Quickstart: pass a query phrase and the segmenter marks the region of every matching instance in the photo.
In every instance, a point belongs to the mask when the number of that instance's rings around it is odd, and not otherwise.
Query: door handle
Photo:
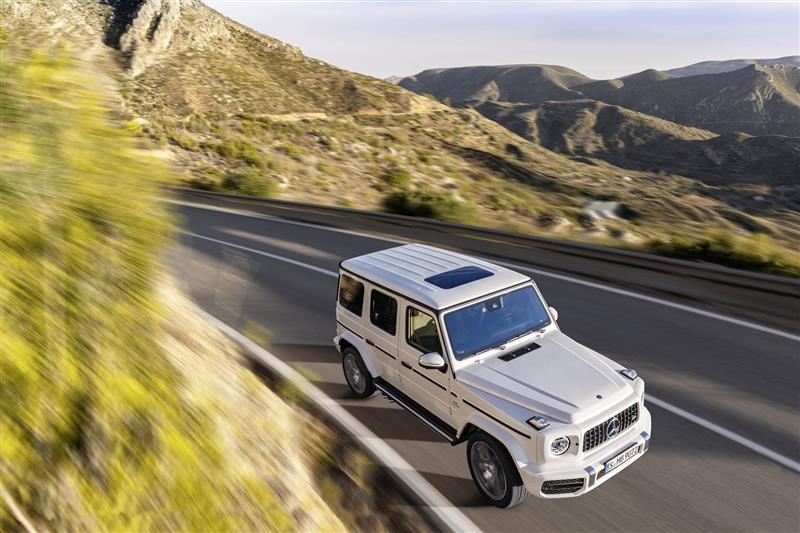
[[[412,369],[411,365],[404,361],[401,362],[402,366],[403,366],[408,369]]]
[[[373,346],[375,345],[374,342],[369,339],[365,339],[365,341],[368,345]]]

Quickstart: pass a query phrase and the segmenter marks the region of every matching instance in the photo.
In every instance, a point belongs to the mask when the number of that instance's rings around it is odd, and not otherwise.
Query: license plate
[[[638,454],[639,450],[639,444],[636,444],[605,463],[605,472],[607,473],[613,470],[632,458]]]

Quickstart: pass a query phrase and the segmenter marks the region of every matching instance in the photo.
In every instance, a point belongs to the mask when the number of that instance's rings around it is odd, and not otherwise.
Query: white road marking
[[[594,282],[516,264],[492,259],[487,260],[503,266],[565,281],[598,289],[665,306],[723,321],[789,339],[800,343],[800,335],[797,335],[749,321],[732,317],[674,302]]]
[[[676,415],[724,437],[749,449],[754,452],[794,471],[800,473],[800,463],[767,448],[745,437],[664,401],[646,393],[646,400]],[[233,247],[305,268],[329,276],[338,277],[338,272],[332,271],[302,262],[266,252],[189,232],[182,232],[188,235],[220,244]]]
[[[338,273],[312,265],[275,254],[236,244],[189,232],[182,231],[185,234],[197,238],[242,250],[259,255],[265,256],[275,260],[282,261],[297,266],[309,269],[322,274],[334,277],[338,277]]]
[[[420,500],[453,532],[480,532],[480,528],[455,507],[395,450],[386,442],[378,437],[367,427],[288,364],[266,350],[232,327],[205,311],[199,310],[202,315],[225,334],[255,356],[268,367],[291,383],[330,417],[338,421],[341,427],[364,446],[380,462],[392,470],[395,476],[417,495]],[[319,271],[315,266],[312,270]]]
[[[712,422],[684,410],[669,403],[654,397],[647,393],[645,396],[646,401],[664,409],[674,414],[701,426],[707,429],[739,444],[759,454],[796,472],[800,473],[800,463],[767,448],[747,438],[732,431],[726,429]]]
[[[800,336],[775,328],[714,312],[619,288],[570,276],[508,262],[497,260],[493,258],[483,258],[489,261],[507,267],[525,271],[548,277],[605,291],[699,315],[796,341],[800,343]],[[213,207],[205,205],[175,200],[168,200],[168,202],[200,209],[223,212],[240,216],[263,219],[284,224],[306,227],[399,244],[407,244],[415,241],[374,235],[358,231],[332,228],[317,224],[283,219],[275,216],[257,214],[234,209]]]

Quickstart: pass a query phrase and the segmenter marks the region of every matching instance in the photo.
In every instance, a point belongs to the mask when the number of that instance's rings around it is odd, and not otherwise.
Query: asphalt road
[[[334,307],[338,261],[398,244],[387,240],[285,220],[256,217],[176,204],[185,231],[168,257],[173,275],[202,308],[239,330],[257,325],[271,332],[271,351],[298,368],[396,450],[484,531],[800,531],[800,474],[703,425],[649,402],[653,420],[653,436],[650,453],[595,491],[579,498],[553,501],[529,497],[525,504],[507,511],[484,505],[470,479],[463,445],[452,447],[406,412],[377,395],[365,401],[351,398],[342,376],[340,360],[330,341],[335,333]],[[790,335],[783,336],[559,278],[533,275],[549,303],[558,309],[563,332],[641,373],[650,396],[728,430],[794,463],[800,462],[800,343]],[[516,260],[522,269],[532,266]]]

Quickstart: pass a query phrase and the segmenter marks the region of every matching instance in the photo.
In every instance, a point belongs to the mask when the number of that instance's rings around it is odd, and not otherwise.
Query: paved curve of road
[[[484,504],[469,478],[464,444],[453,448],[408,413],[377,395],[367,400],[352,399],[343,380],[339,358],[330,341],[335,334],[334,307],[337,265],[342,259],[397,245],[389,240],[280,219],[251,216],[184,204],[175,205],[184,225],[178,246],[168,254],[172,273],[202,308],[239,330],[255,324],[271,331],[271,351],[297,368],[387,442],[469,518],[486,531],[800,531],[800,476],[796,471],[800,456],[800,344],[792,335],[782,336],[562,279],[533,275],[550,304],[559,309],[561,329],[572,337],[626,365],[638,369],[647,382],[647,393],[673,410],[648,402],[653,418],[652,451],[621,474],[589,494],[576,499],[542,500],[532,497],[516,509],[499,510]],[[733,433],[726,436],[675,412],[677,408]]]

